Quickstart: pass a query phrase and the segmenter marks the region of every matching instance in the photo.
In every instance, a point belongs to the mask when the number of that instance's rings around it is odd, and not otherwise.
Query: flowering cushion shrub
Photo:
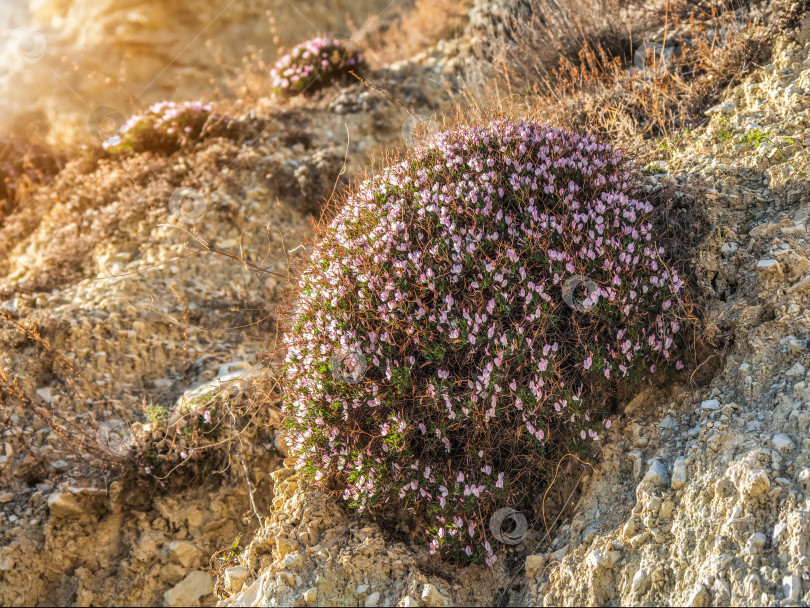
[[[525,508],[548,485],[558,458],[567,453],[592,456],[620,388],[649,377],[663,362],[676,357],[680,326],[675,311],[682,280],[666,264],[651,232],[650,203],[637,199],[633,176],[621,155],[593,138],[528,122],[499,121],[437,135],[403,161],[364,183],[348,200],[322,235],[300,279],[292,327],[286,336],[287,424],[298,468],[312,480],[338,488],[353,508],[378,512],[389,507],[411,511],[424,521],[431,547],[453,557],[495,560],[488,524],[492,514],[501,507]]]
[[[293,48],[291,52],[278,60],[271,71],[271,85],[274,95],[292,96],[305,92],[313,92],[347,76],[350,70],[362,70],[365,66],[362,55],[345,47],[339,40],[321,37],[304,42]]]
[[[187,143],[201,139],[203,135],[203,129],[212,114],[212,106],[198,101],[178,103],[165,101],[151,106],[145,114],[132,116],[120,130],[119,134],[110,138],[103,142],[103,148],[111,153],[121,153],[129,151],[140,152],[148,151],[171,154]],[[229,121],[229,116],[213,116],[218,121],[225,122]]]

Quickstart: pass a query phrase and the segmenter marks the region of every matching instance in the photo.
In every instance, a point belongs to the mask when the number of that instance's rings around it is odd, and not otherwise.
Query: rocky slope
[[[683,141],[665,162],[671,173],[663,181],[701,176],[714,190],[706,204],[715,226],[701,253],[698,270],[713,292],[708,329],[717,335],[717,370],[708,387],[676,386],[670,392],[642,394],[625,410],[622,425],[615,425],[601,464],[590,480],[571,525],[554,541],[563,548],[559,554],[536,557],[527,562],[526,600],[547,605],[590,603],[712,605],[807,605],[810,600],[810,394],[808,390],[810,319],[808,315],[810,254],[807,146],[810,142],[810,24],[805,20],[800,29],[778,41],[772,63],[758,70],[709,112],[712,122]]]
[[[0,227],[0,311],[36,329],[58,354],[83,375],[66,374],[64,367],[6,322],[0,328],[0,365],[34,401],[87,430],[89,438],[115,453],[119,448],[105,433],[118,418],[128,422],[123,441],[155,439],[155,425],[147,421],[144,404],[160,405],[173,417],[194,397],[235,388],[248,400],[261,397],[263,369],[256,356],[273,348],[288,262],[311,236],[310,224],[333,189],[347,184],[379,144],[397,144],[410,135],[406,111],[357,83],[330,89],[313,100],[295,100],[280,110],[266,98],[255,111],[234,117],[229,131],[169,157],[146,153],[92,162],[83,156],[70,161],[52,183],[35,191]],[[213,553],[231,545],[240,533],[253,533],[256,523],[239,458],[247,462],[257,511],[269,510],[273,494],[268,474],[281,466],[277,446],[278,408],[267,401],[240,443],[244,447],[223,472],[195,483],[155,479],[146,485],[115,481],[77,460],[43,421],[9,401],[12,425],[20,430],[30,450],[23,449],[8,428],[0,438],[0,601],[3,605],[44,604],[211,605],[215,600],[207,562]],[[432,68],[409,64],[376,73],[373,77],[416,111],[429,115],[447,101],[441,80]],[[169,203],[177,188],[190,188],[204,205],[189,216]],[[248,271],[239,257],[277,273],[270,275]],[[203,238],[228,255],[214,254],[201,245]]]
[[[712,122],[674,141],[653,171],[648,188],[670,185],[676,198],[694,196],[710,222],[698,258],[698,281],[710,297],[705,338],[713,345],[691,382],[645,391],[627,405],[613,425],[595,470],[570,468],[569,475],[580,479],[582,491],[572,513],[553,525],[558,509],[548,512],[551,539],[534,529],[519,546],[507,547],[493,570],[476,565],[455,570],[432,561],[420,547],[387,540],[375,523],[348,515],[342,507],[302,484],[289,468],[274,474],[274,509],[239,564],[225,570],[220,580],[226,605],[367,605],[430,606],[503,603],[513,605],[808,605],[810,601],[810,336],[810,259],[808,176],[810,164],[810,22],[804,20],[799,28],[780,37],[771,64],[758,69],[708,113]]]
[[[264,400],[263,416],[244,437],[227,470],[198,483],[121,483],[79,461],[44,423],[21,409],[12,415],[32,450],[23,450],[6,429],[0,438],[0,604],[255,605],[539,605],[572,604],[810,605],[810,289],[807,222],[810,212],[810,22],[780,36],[771,64],[757,69],[709,112],[710,124],[673,140],[647,175],[650,192],[665,188],[675,204],[697,205],[705,219],[696,263],[700,287],[709,297],[705,338],[710,346],[692,380],[645,391],[622,408],[593,469],[565,462],[555,488],[528,520],[538,523],[518,546],[503,546],[496,567],[443,565],[423,547],[398,538],[302,483],[282,462],[277,402]],[[24,204],[0,224],[0,311],[31,324],[108,400],[109,409],[132,421],[137,438],[154,433],[142,403],[160,404],[174,415],[194,397],[219,391],[231,398],[259,399],[272,382],[256,358],[273,346],[284,279],[253,274],[231,258],[199,250],[198,236],[251,263],[280,259],[274,270],[285,275],[289,253],[310,239],[309,222],[331,192],[348,152],[343,184],[360,173],[375,146],[410,140],[406,111],[358,82],[279,108],[267,98],[235,118],[233,129],[171,157],[143,154],[94,162],[84,156],[70,161],[54,182],[29,193]],[[47,42],[77,61],[104,61],[100,74],[135,52],[145,54],[147,67],[184,47],[184,37],[217,3],[203,3],[199,11],[144,2],[76,2],[31,2],[31,9],[42,28],[57,28],[65,43]],[[464,64],[468,39],[377,72],[372,79],[417,113],[430,115],[458,92],[450,71]],[[62,369],[7,324],[0,326],[0,369],[11,370],[22,391],[79,425],[89,420]],[[214,54],[197,53],[174,62],[150,101],[200,85],[199,75],[217,63]],[[238,14],[216,24],[213,40],[248,40],[264,9],[280,3],[239,3]],[[198,192],[205,206],[198,218],[171,211],[170,196],[182,186]],[[469,32],[489,37],[498,3],[477,3]],[[43,110],[85,121],[89,105],[56,98]],[[242,535],[244,550],[212,575],[208,559]],[[110,91],[91,79],[74,82],[84,97],[106,103]],[[288,45],[309,31],[295,18],[277,28]],[[103,58],[96,50],[111,30],[127,41]],[[153,29],[169,15],[179,26],[155,44]],[[46,56],[12,78],[53,67]],[[146,68],[129,82],[140,91],[152,73]],[[245,458],[252,497],[238,458]]]

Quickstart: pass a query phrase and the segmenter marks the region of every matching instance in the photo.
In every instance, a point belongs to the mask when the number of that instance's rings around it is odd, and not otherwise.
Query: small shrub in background
[[[306,92],[313,92],[349,76],[349,71],[362,71],[365,65],[361,54],[346,47],[339,40],[322,37],[310,40],[298,45],[277,61],[270,73],[272,91],[274,95],[289,97]]]
[[[228,403],[215,393],[211,392],[195,399],[181,407],[177,416],[170,417],[169,412],[157,404],[146,404],[145,409],[149,423],[145,425],[135,425],[134,429],[140,443],[148,447],[144,451],[144,473],[158,477],[166,476],[179,465],[193,465],[196,473],[209,472],[227,464],[228,451],[213,449],[228,442],[234,431],[232,420],[228,414]]]
[[[113,155],[128,152],[152,152],[170,154],[187,144],[202,139],[206,123],[212,118],[217,122],[228,122],[231,117],[212,115],[212,106],[198,101],[178,103],[166,101],[152,105],[145,114],[132,116],[121,129],[120,134],[109,139],[103,143],[103,148]]]
[[[593,138],[532,123],[503,120],[443,133],[364,184],[345,203],[319,241],[299,282],[292,327],[286,336],[287,424],[298,467],[307,478],[338,491],[358,511],[384,512],[411,511],[423,522],[432,549],[460,559],[495,560],[488,526],[491,515],[501,507],[526,508],[551,480],[553,466],[566,452],[591,458],[620,391],[648,378],[667,361],[677,357],[681,327],[678,299],[683,281],[668,266],[652,232],[650,203],[637,199],[636,180],[621,154]]]
[[[11,136],[0,135],[0,220],[16,208],[18,189],[22,182],[26,181],[32,184],[46,183],[59,171],[60,163],[58,156],[44,146],[37,145]]]

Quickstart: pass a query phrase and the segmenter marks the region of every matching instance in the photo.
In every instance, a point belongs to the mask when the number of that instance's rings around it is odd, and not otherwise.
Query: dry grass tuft
[[[696,2],[692,0],[670,0],[660,3],[599,1],[600,11],[575,1],[565,11],[549,0],[530,8],[521,20],[511,23],[493,55],[495,63],[502,68],[497,85],[508,92],[510,102],[532,117],[577,130],[603,135],[621,147],[654,153],[658,141],[673,136],[676,131],[704,123],[703,111],[716,103],[724,91],[738,83],[755,66],[767,61],[777,28],[763,19],[757,1]]]
[[[417,0],[409,10],[399,9],[394,17],[384,21],[376,17],[369,20],[359,28],[353,23],[349,24],[353,31],[352,39],[363,49],[367,62],[374,68],[379,68],[391,63],[406,59],[433,46],[438,41],[452,38],[460,32],[467,19],[468,11],[472,4],[471,0]]]

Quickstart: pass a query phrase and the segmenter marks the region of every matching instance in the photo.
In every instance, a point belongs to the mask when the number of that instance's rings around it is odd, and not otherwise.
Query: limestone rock
[[[710,595],[704,584],[698,584],[691,593],[687,601],[687,605],[693,607],[704,607],[709,605]]]
[[[318,596],[318,589],[313,587],[304,592],[303,597],[304,600],[308,606],[312,606],[316,605]]]
[[[427,606],[438,607],[450,606],[451,602],[445,595],[441,593],[435,585],[428,583],[423,588],[421,599]]]
[[[69,488],[68,491],[51,494],[47,501],[47,505],[52,519],[58,521],[79,518],[87,516],[96,517],[106,509],[106,491],[88,488]]]
[[[794,575],[785,576],[782,581],[782,588],[785,598],[786,599],[792,602],[797,602],[801,591],[801,581],[800,577],[794,574]]]
[[[210,575],[206,572],[200,571],[194,571],[188,575],[179,583],[166,592],[164,596],[165,605],[170,606],[189,606],[201,598],[213,593],[213,582]]]
[[[778,261],[773,259],[767,259],[765,260],[760,260],[757,264],[757,271],[760,276],[766,279],[779,281],[784,278],[784,274]]]
[[[631,585],[631,590],[636,597],[639,597],[645,594],[649,588],[651,583],[649,572],[644,568],[640,568],[633,577]]]
[[[525,568],[526,576],[530,578],[535,578],[541,574],[547,562],[547,556],[543,555],[533,554],[526,557]]]
[[[650,467],[650,468],[644,477],[644,481],[648,481],[659,487],[667,487],[670,483],[670,478],[666,468],[660,461],[655,460]]]
[[[701,409],[711,411],[715,411],[720,408],[720,404],[719,400],[715,399],[709,399],[711,400],[706,400],[701,403]]]
[[[766,471],[760,469],[748,472],[743,482],[742,494],[747,498],[755,498],[761,495],[770,489],[770,480]]]
[[[794,443],[788,435],[784,433],[779,433],[773,437],[772,442],[775,449],[780,452],[787,452],[791,451],[794,447]]]
[[[172,558],[179,562],[183,567],[188,569],[197,566],[201,565],[203,554],[196,546],[191,543],[184,541],[172,541],[168,547],[168,551]]]
[[[765,545],[767,541],[767,537],[762,532],[757,532],[750,536],[748,540],[748,546],[752,547],[756,549],[762,549]]]
[[[249,571],[242,566],[232,566],[234,567],[227,568],[224,573],[225,585],[226,590],[231,594],[236,593],[240,590],[247,579],[249,575]]]
[[[611,568],[617,564],[621,560],[622,556],[621,551],[603,551],[597,548],[591,551],[586,558],[589,565],[590,565],[594,568]]]

